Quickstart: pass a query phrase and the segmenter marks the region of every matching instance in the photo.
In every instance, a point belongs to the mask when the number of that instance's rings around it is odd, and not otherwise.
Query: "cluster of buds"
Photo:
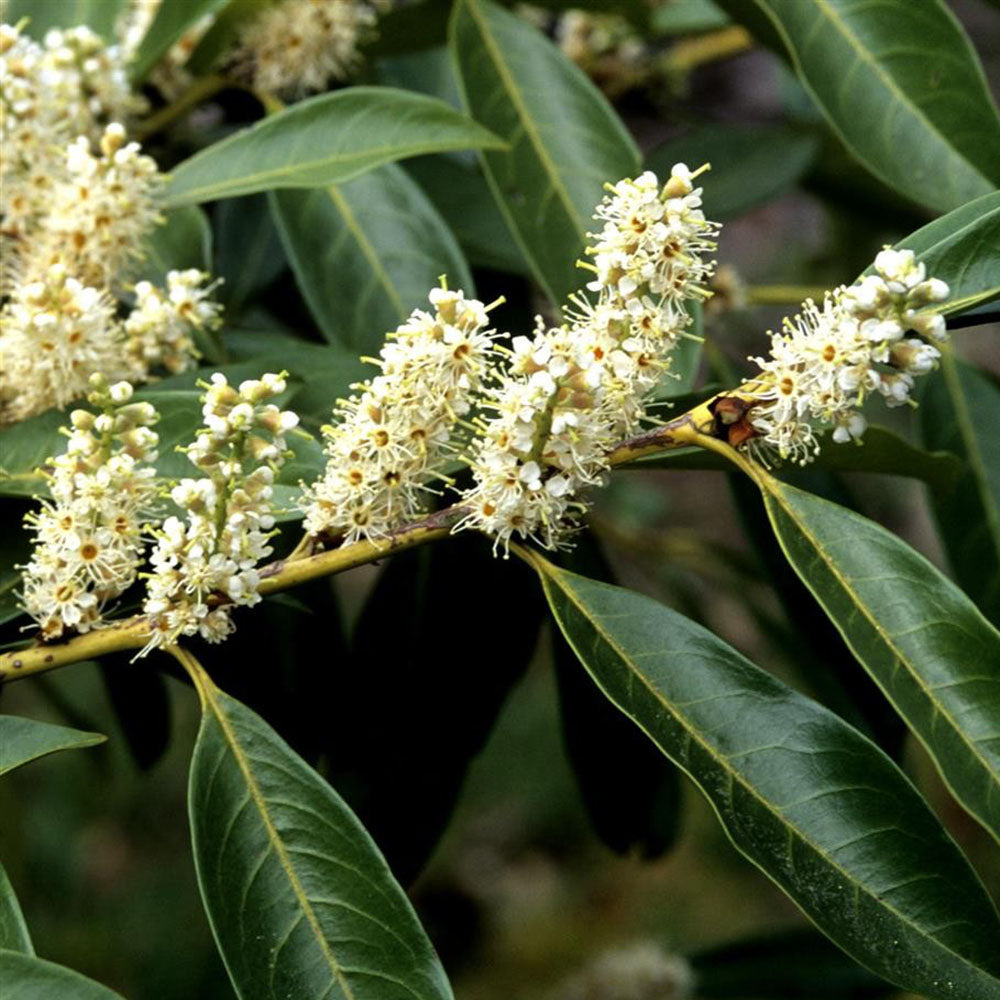
[[[72,410],[66,452],[50,461],[49,483],[52,498],[25,519],[36,540],[32,560],[23,568],[23,607],[37,621],[42,639],[53,640],[69,632],[85,632],[100,625],[106,604],[124,592],[133,582],[143,555],[145,523],[152,513],[156,492],[154,463],[158,440],[151,428],[158,416],[150,403],[132,401],[132,386],[125,381],[110,386],[97,374],[91,380],[92,391],[87,400],[100,412]]]
[[[207,298],[213,286],[203,287],[209,276],[199,271],[168,272],[166,293],[143,281],[136,287],[137,307],[122,321],[117,318],[114,302],[106,291],[80,283],[61,262],[49,266],[36,280],[16,285],[0,313],[0,369],[5,374],[0,391],[0,425],[16,422],[55,406],[61,407],[85,395],[91,374],[99,373],[108,378],[142,382],[159,366],[176,373],[190,366],[197,355],[192,335],[195,330],[218,327],[220,306]]]
[[[181,635],[200,635],[209,642],[220,642],[232,632],[231,607],[253,605],[260,601],[257,565],[272,552],[269,540],[273,532],[272,496],[275,474],[286,458],[285,433],[298,425],[298,416],[267,401],[285,391],[286,383],[282,375],[268,374],[233,387],[221,373],[215,373],[205,387],[203,414],[205,424],[187,450],[188,459],[204,474],[200,478],[183,478],[169,493],[185,517],[168,516],[157,531],[144,610],[150,619],[151,637],[144,651],[173,644]],[[228,603],[212,607],[219,599]]]
[[[361,62],[359,46],[373,36],[378,6],[385,5],[358,0],[282,0],[263,8],[241,31],[232,59],[239,73],[248,77],[254,89],[267,93],[296,97],[324,89],[330,81],[345,81],[351,77]]]
[[[946,300],[950,292],[946,282],[926,276],[925,264],[917,262],[912,251],[884,249],[876,257],[872,273],[850,287],[841,287],[828,294],[821,305],[807,300],[800,315],[784,321],[782,332],[771,334],[771,350],[768,358],[753,358],[763,373],[748,387],[754,404],[747,417],[755,433],[745,445],[765,463],[773,456],[806,465],[820,449],[814,433],[817,426],[833,426],[833,439],[840,443],[860,438],[868,424],[860,410],[869,394],[880,394],[890,407],[908,403],[915,377],[934,369],[940,353],[931,341],[946,340],[945,318],[931,307]],[[905,337],[907,331],[916,332],[920,337]]]
[[[129,367],[138,373],[146,373],[161,367],[174,374],[187,369],[198,353],[193,337],[194,331],[215,330],[222,324],[221,306],[209,297],[219,281],[209,283],[209,275],[196,269],[168,272],[166,289],[162,290],[148,281],[139,281],[135,287],[135,307],[123,323],[127,342],[125,352]]]
[[[93,153],[89,139],[81,135],[66,148],[64,171],[51,192],[47,213],[41,217],[18,256],[18,278],[30,281],[34,269],[59,261],[65,262],[83,283],[112,287],[142,253],[142,241],[162,219],[155,198],[164,181],[153,159],[141,153],[138,143],[126,142],[125,129],[116,122],[106,126],[99,141],[99,156]]]
[[[546,548],[556,548],[584,506],[577,493],[601,481],[610,451],[640,423],[645,399],[670,366],[670,354],[690,322],[685,303],[708,296],[705,284],[714,266],[705,256],[714,250],[718,225],[705,219],[690,170],[678,163],[663,187],[652,173],[611,186],[595,217],[606,222],[592,249],[596,278],[587,287],[598,294],[597,303],[574,297],[562,326],[547,329],[540,319],[534,338],[514,337],[510,366],[486,392],[485,407],[496,415],[480,422],[471,463],[476,482],[463,497],[470,510],[459,526],[482,530],[505,548],[514,535],[533,539]]]
[[[54,180],[60,176],[64,146],[81,135],[89,141],[97,140],[104,123],[124,120],[143,109],[145,102],[130,90],[122,55],[116,47],[106,47],[100,37],[85,27],[49,31],[40,46],[18,28],[3,23],[0,27],[0,143],[4,153],[0,170],[0,208],[5,236],[15,243],[38,215],[47,213]]]
[[[382,373],[355,387],[358,393],[338,405],[336,425],[323,428],[329,462],[324,476],[305,491],[305,527],[311,535],[341,535],[347,540],[383,537],[419,512],[433,481],[442,478],[445,466],[459,450],[454,435],[461,419],[468,413],[492,357],[493,332],[487,329],[489,308],[457,291],[438,288],[429,293],[434,313],[417,310],[393,333],[375,361]]]

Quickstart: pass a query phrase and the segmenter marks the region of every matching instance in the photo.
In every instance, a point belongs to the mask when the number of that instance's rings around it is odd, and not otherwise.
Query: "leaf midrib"
[[[348,1000],[355,1000],[355,995],[327,942],[311,904],[287,853],[272,819],[265,799],[253,775],[246,757],[226,716],[216,698],[217,689],[207,675],[203,674],[199,677],[199,685],[206,704],[210,707],[244,779],[252,799],[264,824],[268,838],[310,927],[333,974]]]
[[[821,542],[810,532],[785,499],[782,488],[777,481],[767,477],[771,480],[762,480],[762,488],[779,503],[782,509],[812,545],[830,574],[848,596],[856,609],[869,624],[900,666],[904,666],[908,674],[938,713],[948,722],[952,730],[993,780],[993,787],[1000,786],[1000,778],[978,750],[975,742],[965,734],[947,708],[934,695],[934,689],[928,686],[912,664],[873,615],[842,573]],[[965,801],[965,796],[957,797],[977,816],[994,837],[998,836],[989,820],[983,817]],[[871,670],[871,675],[888,699],[895,705],[896,701],[890,694],[886,684]],[[914,729],[915,733],[935,760],[937,756],[933,751],[928,739]],[[839,624],[835,622],[852,650],[854,645]],[[950,789],[952,783],[945,775],[942,767],[941,772]],[[823,603],[814,589],[814,596]],[[863,658],[856,654],[864,663]]]
[[[830,9],[828,0],[811,0],[820,10],[820,17],[825,15],[862,62],[866,64],[893,95],[903,108],[907,109],[917,120],[924,123],[926,129],[944,149],[962,163],[987,189],[996,187],[963,153],[953,146],[919,107],[905,99],[905,94],[890,76],[885,72],[837,15]],[[780,18],[768,0],[754,0],[760,7],[764,8],[774,28],[782,38],[810,91],[815,91],[813,84],[805,80],[805,74],[801,72],[802,62],[798,46],[794,44]],[[831,121],[834,130],[846,141],[840,126]],[[884,168],[868,165],[880,175],[884,175]],[[819,101],[822,108],[826,102]]]
[[[940,144],[944,145],[947,150],[954,152],[963,163],[988,186],[993,185],[966,156],[963,152],[956,148],[916,103],[909,101],[906,94],[891,76],[882,69],[880,65],[856,37],[828,0],[814,0],[821,13],[826,15],[829,20],[856,53],[856,57],[869,66],[902,106],[910,109],[912,115],[923,122],[928,130],[937,137]]]
[[[507,69],[495,41],[475,0],[464,0],[464,4],[478,29],[496,70],[516,109],[529,139],[550,180],[551,185],[563,206],[582,242],[586,241],[586,229],[579,216],[577,208],[570,197],[544,144],[515,81]]]
[[[851,884],[856,894],[860,892],[886,910],[921,937],[930,941],[965,965],[991,978],[991,974],[958,953],[902,914],[888,902],[880,898],[855,878],[818,846],[797,826],[782,814],[722,756],[716,753],[713,747],[702,739],[698,731],[687,724],[683,716],[674,711],[669,702],[631,662],[627,655],[604,628],[587,611],[568,584],[562,583],[561,589],[600,636],[629,668],[632,675],[638,678],[647,690],[678,723],[688,736],[704,750],[732,780],[736,780],[742,788],[790,831],[794,832],[801,842],[812,850]],[[544,588],[548,591],[547,579],[554,568],[547,564],[540,571]],[[699,786],[697,779],[686,767],[675,761]],[[646,728],[633,717],[634,721],[656,742]],[[750,860],[769,876],[773,877],[754,859]],[[720,808],[709,798],[717,814]],[[862,740],[867,739],[861,734],[857,734]],[[561,579],[563,574],[557,570]],[[568,634],[567,639],[573,644]]]

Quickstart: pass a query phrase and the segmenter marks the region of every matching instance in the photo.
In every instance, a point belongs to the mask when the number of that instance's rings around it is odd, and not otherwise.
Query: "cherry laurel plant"
[[[2,557],[0,684],[92,660],[141,694],[116,705],[130,741],[139,745],[160,670],[193,686],[202,712],[187,793],[195,868],[208,923],[235,993],[246,1000],[452,998],[446,967],[401,884],[417,876],[448,820],[466,772],[533,649],[545,598],[568,751],[594,829],[615,850],[658,856],[675,843],[681,770],[706,795],[729,839],[818,927],[808,945],[867,996],[898,988],[939,1000],[1000,1000],[1000,917],[953,834],[981,847],[980,869],[1000,887],[992,836],[1000,841],[1000,542],[996,467],[1000,393],[993,379],[956,358],[950,335],[1000,292],[1000,179],[951,136],[957,151],[924,204],[941,214],[894,244],[875,243],[865,272],[833,288],[779,296],[800,308],[754,346],[745,377],[732,376],[719,316],[757,294],[729,269],[711,179],[740,172],[724,151],[696,170],[664,153],[645,170],[616,112],[573,59],[613,97],[652,83],[658,64],[634,25],[578,13],[516,15],[486,0],[456,0],[448,24],[451,65],[466,113],[421,91],[355,83],[409,79],[428,46],[411,44],[413,6],[354,0],[278,0],[258,5],[109,4],[92,26],[60,26],[12,1],[0,31],[0,240],[0,488],[15,522]],[[689,592],[673,595],[687,615],[616,583],[597,546],[631,539],[620,469],[727,470],[767,570],[728,594],[752,607],[762,587],[792,608],[786,635],[796,686],[757,666],[702,622],[720,620]],[[553,997],[702,996],[716,968],[756,996],[753,974],[731,955],[688,959],[645,941],[583,961]],[[901,475],[927,482],[957,584],[897,535],[845,504],[842,471]],[[798,59],[806,7],[821,21],[825,5],[800,0],[773,15],[816,102],[861,164],[913,201],[923,190],[903,151],[876,148],[830,95],[820,64]],[[17,997],[118,995],[36,954],[11,882],[0,868],[0,979]],[[104,737],[11,714],[0,716],[1,774],[53,751],[91,745]],[[340,618],[326,577],[387,562],[349,640],[334,640]],[[925,0],[939,45],[978,70],[957,24]],[[934,765],[916,784],[903,771],[897,715]],[[648,524],[632,542],[635,565],[680,557]],[[901,9],[891,30],[831,0],[857,36],[910,31]],[[926,449],[870,422],[916,411]],[[732,25],[707,26],[705,60],[732,52]],[[243,116],[252,97],[261,121],[206,145],[203,136]],[[463,183],[495,214],[472,214],[450,204]],[[899,74],[887,48],[873,44],[868,62]],[[522,298],[534,305],[534,327],[510,307]],[[716,384],[697,388],[703,350]],[[699,544],[693,562],[708,573],[712,547]],[[312,321],[326,344],[289,331]],[[565,103],[567,120],[553,123],[545,102]],[[1000,117],[982,145],[1000,149]],[[774,960],[793,970],[794,942]],[[411,174],[391,161],[423,155]],[[480,164],[449,155],[474,148]]]

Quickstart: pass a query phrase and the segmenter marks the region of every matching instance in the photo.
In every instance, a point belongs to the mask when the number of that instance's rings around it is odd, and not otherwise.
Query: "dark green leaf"
[[[926,264],[929,275],[940,278],[949,284],[951,294],[942,311],[947,315],[960,313],[1000,296],[1000,192],[993,192],[939,218],[899,241],[895,246],[913,250],[919,259]]]
[[[708,161],[713,168],[698,181],[704,188],[705,211],[708,218],[726,220],[737,217],[755,206],[777,198],[795,185],[806,173],[815,159],[820,145],[818,136],[814,133],[779,125],[763,125],[744,127],[711,124],[701,126],[679,138],[672,139],[652,150],[647,157],[646,166],[663,177],[668,176],[673,163],[684,162],[693,168]]]
[[[849,646],[928,750],[957,799],[990,830],[1000,837],[1000,635],[966,596],[921,555],[878,524],[848,510],[780,482],[758,470],[755,477],[764,494],[769,516],[786,556],[843,635]]]
[[[34,956],[34,948],[16,896],[4,868],[0,864],[0,949]]]
[[[33,956],[7,950],[0,950],[0,981],[3,985],[3,1000],[122,1000],[119,994],[69,969]]]
[[[212,257],[212,232],[205,214],[198,206],[188,205],[165,213],[165,223],[153,230],[147,239],[144,249],[145,256],[134,280],[148,280],[160,286],[165,285],[165,276],[169,270],[195,268],[205,271],[211,271]]]
[[[225,280],[217,295],[225,303],[227,320],[238,313],[251,298],[277,279],[287,266],[284,251],[274,224],[266,194],[224,200],[216,209],[217,237],[214,273]]]
[[[453,997],[446,976],[409,903],[370,837],[343,801],[259,716],[222,692],[201,673],[198,683],[203,701],[203,719],[192,761],[189,800],[193,847],[202,897],[222,956],[240,1000],[272,1000],[276,997],[326,997],[344,1000],[438,1000]]]
[[[858,3],[854,0],[754,0],[757,8],[768,16],[791,56],[799,76],[837,134],[873,173],[917,202],[946,212],[992,190],[1000,179],[1000,122],[975,51],[957,21],[940,0],[884,0],[877,4]],[[733,0],[723,6],[739,7]]]
[[[892,986],[852,961],[821,935],[810,929],[796,929],[780,933],[748,938],[700,952],[689,959],[695,973],[699,1000],[876,1000],[895,992]]]
[[[389,164],[345,184],[306,191],[274,191],[270,197],[279,232],[300,289],[318,325],[330,341],[366,355],[376,354],[385,341],[385,334],[403,322],[414,308],[428,308],[428,293],[445,274],[450,285],[474,294],[472,278],[454,236],[420,187],[397,164]]]
[[[544,610],[537,588],[523,567],[494,559],[486,540],[462,536],[443,544],[397,555],[384,570],[359,619],[352,644],[352,660],[337,671],[338,696],[353,709],[329,724],[328,747],[332,781],[350,802],[386,854],[397,877],[406,885],[420,872],[450,818],[470,762],[484,746],[507,695],[525,671],[533,651]],[[483,642],[484,629],[503,627],[503,642]],[[475,674],[469,674],[469,650],[475,650]]]
[[[437,100],[409,92],[388,88],[357,86],[303,100],[207,148],[180,164],[172,173],[163,198],[167,206],[209,201],[277,188],[320,187],[343,183],[369,170],[406,157],[447,150],[477,148],[498,148],[503,143],[481,126]]]
[[[149,661],[132,662],[131,654],[121,654],[102,658],[99,665],[107,694],[119,726],[138,768],[147,770],[158,762],[169,746],[171,730],[171,712],[169,695],[163,675],[150,668]]]
[[[186,0],[180,1],[160,3],[152,22],[138,49],[130,66],[130,75],[134,81],[142,81],[153,67],[184,34],[191,27],[205,16],[213,14],[222,8],[229,0]]]
[[[672,846],[679,832],[682,796],[678,771],[621,712],[614,707],[581,669],[572,648],[557,629],[552,639],[563,739],[586,811],[597,834],[608,847],[622,855],[633,851],[646,858],[660,856]],[[575,570],[610,583],[614,575],[590,532],[577,537],[574,549],[563,558]]]
[[[0,715],[0,776],[25,764],[58,751],[89,747],[105,742],[106,737],[102,734],[77,730],[12,715]]]
[[[445,154],[435,156],[416,158],[407,162],[406,169],[419,183],[451,229],[472,265],[522,275],[530,274],[530,268],[492,194],[479,164],[464,164]]]
[[[428,49],[446,42],[448,21],[451,10],[451,0],[423,0],[419,3],[397,5],[378,20],[378,35],[366,48],[367,55],[374,57],[388,57]]]
[[[619,118],[588,78],[536,29],[488,0],[461,0],[456,4],[451,26],[451,44],[459,72],[464,101],[473,117],[509,143],[507,151],[483,152],[484,169],[496,199],[536,277],[556,304],[584,283],[576,261],[583,256],[594,207],[602,199],[604,183],[634,175],[639,169],[639,153]]]
[[[859,962],[898,985],[940,1000],[983,1000],[1000,997],[1000,981],[990,974],[1000,970],[1000,921],[970,866],[911,784],[877,747],[833,714],[762,671],[704,628],[646,597],[563,571],[533,556],[555,616],[578,657],[608,697],[702,787],[735,845],[786,891],[827,935]]]
[[[12,0],[6,6],[4,18],[7,24],[17,24],[23,16],[30,18],[26,31],[34,38],[42,40],[47,30],[54,28],[71,28],[84,24],[100,35],[110,44],[114,42],[114,25],[126,4],[126,0]]]
[[[919,413],[923,436],[929,447],[948,449],[963,459],[960,473],[932,493],[938,525],[957,579],[987,617],[1000,625],[1000,426],[1000,388],[988,377],[956,358],[948,351],[942,359],[942,372],[927,380],[922,392]]]

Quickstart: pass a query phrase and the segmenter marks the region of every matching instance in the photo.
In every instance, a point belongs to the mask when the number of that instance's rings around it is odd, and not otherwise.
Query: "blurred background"
[[[464,537],[267,603],[269,648],[227,645],[200,653],[222,687],[252,705],[325,774],[358,811],[409,893],[450,974],[459,1000],[669,1000],[687,996],[756,1000],[889,997],[892,991],[827,945],[776,887],[730,847],[705,800],[602,699],[543,616],[533,583],[520,566],[491,559],[488,546]],[[38,761],[0,781],[0,851],[41,955],[91,975],[133,1000],[228,1000],[233,996],[200,904],[188,843],[185,776],[199,716],[193,691],[153,659],[131,667],[126,661],[75,667],[2,689],[0,709],[109,734],[107,745]],[[656,163],[714,161],[705,183],[707,213],[714,218],[713,195],[725,203],[720,294],[706,312],[703,385],[745,371],[745,359],[805,292],[851,281],[881,246],[923,225],[927,214],[890,193],[846,157],[781,62],[712,14],[712,4],[670,0],[655,41],[636,39],[611,18],[575,22],[540,9],[525,12],[593,73]],[[569,563],[618,580],[704,622],[760,665],[824,702],[878,739],[926,793],[996,898],[1000,900],[1000,850],[955,804],[775,550],[753,492],[718,471],[617,471]],[[945,568],[924,484],[911,478],[812,471],[795,476],[811,489],[865,511]],[[972,39],[995,90],[1000,79],[1000,9],[985,0],[957,0],[952,6]],[[539,303],[519,278],[479,270],[480,296],[508,295],[496,324],[525,329]],[[288,272],[278,267],[250,307],[264,311],[275,305],[308,337],[311,323]],[[994,323],[955,333],[958,353],[1000,377],[1000,328]],[[915,415],[906,409],[880,412],[877,421],[916,441]],[[381,81],[407,74],[407,59],[382,59],[372,71]],[[677,10],[701,12],[693,33]]]

